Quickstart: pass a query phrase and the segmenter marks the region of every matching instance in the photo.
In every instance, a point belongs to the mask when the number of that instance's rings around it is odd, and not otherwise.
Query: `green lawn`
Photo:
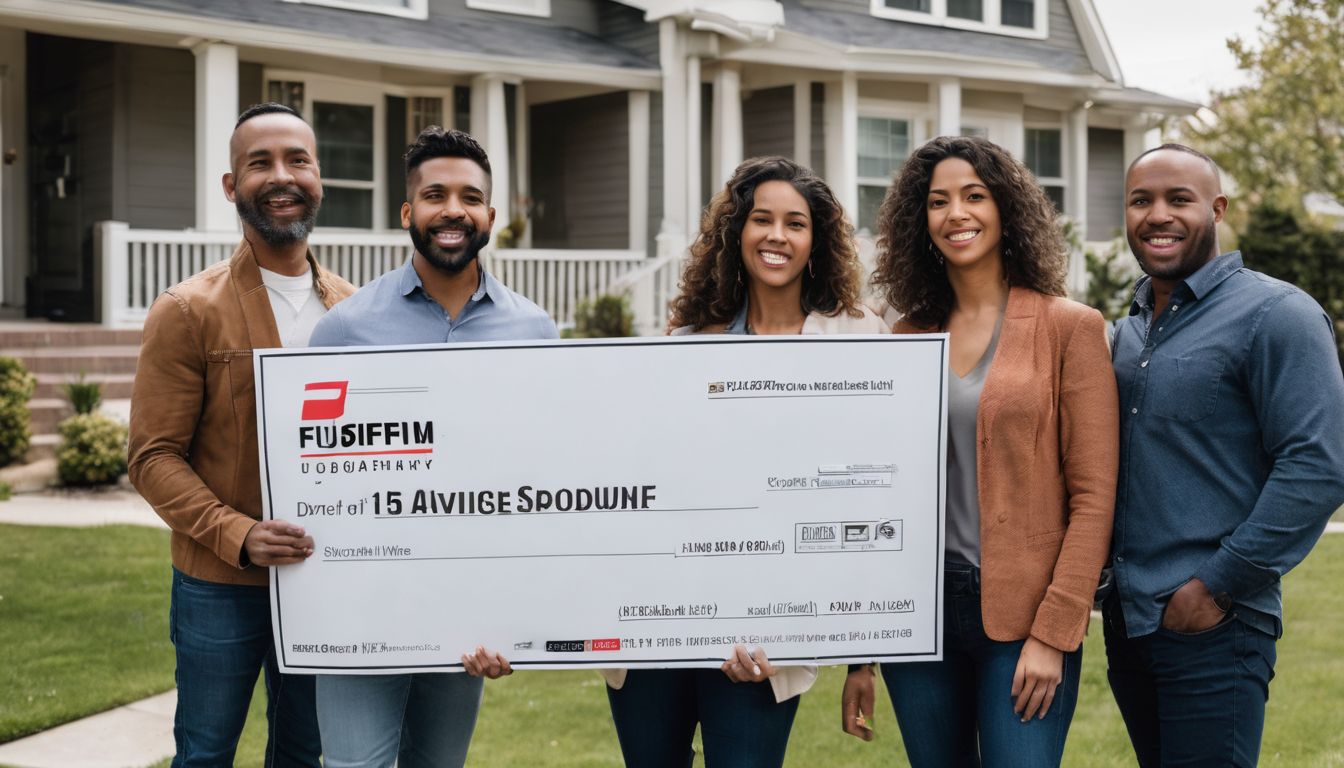
[[[166,535],[151,530],[112,528],[71,531],[0,526],[0,641],[8,651],[0,681],[0,740],[162,690],[171,684],[172,654],[166,639],[168,573]],[[1328,535],[1304,565],[1287,577],[1287,638],[1279,644],[1278,675],[1272,685],[1261,766],[1344,767],[1344,592],[1344,535]],[[489,684],[469,763],[478,766],[615,766],[621,764],[600,678],[593,672],[525,672]],[[878,740],[868,745],[839,733],[838,701],[843,672],[825,669],[816,687],[803,698],[790,746],[788,766],[897,766],[905,764],[890,704],[880,703],[876,721]],[[1085,768],[1134,765],[1122,724],[1106,686],[1099,625],[1094,624],[1087,640],[1082,694],[1069,739],[1065,765]],[[257,696],[239,753],[238,766],[260,766],[264,741],[262,696]]]
[[[74,529],[0,525],[0,646],[4,660],[0,665],[0,742],[167,690],[173,686],[173,654],[166,625],[170,577],[167,532],[126,526]]]

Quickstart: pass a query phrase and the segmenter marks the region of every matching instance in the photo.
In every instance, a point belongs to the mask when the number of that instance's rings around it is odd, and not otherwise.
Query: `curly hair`
[[[937,137],[916,150],[900,168],[880,207],[878,215],[877,266],[871,280],[890,304],[916,326],[939,327],[946,323],[954,302],[953,291],[941,259],[937,258],[928,229],[927,203],[934,167],[947,158],[956,157],[967,161],[989,189],[1002,222],[1001,251],[1005,276],[1010,286],[1023,286],[1048,295],[1065,296],[1065,276],[1067,269],[1067,247],[1053,205],[1031,172],[1001,147],[983,138],[964,137]]]
[[[860,268],[852,226],[830,188],[809,169],[782,156],[750,158],[739,165],[723,189],[713,197],[702,218],[700,232],[692,246],[682,275],[679,296],[671,303],[671,327],[688,326],[699,328],[732,321],[746,298],[746,283],[751,278],[744,267],[741,250],[741,234],[754,203],[755,190],[762,183],[775,180],[788,182],[808,203],[812,224],[811,270],[803,271],[801,305],[805,314],[814,312],[834,316],[843,311],[855,317],[862,316],[859,307]]]

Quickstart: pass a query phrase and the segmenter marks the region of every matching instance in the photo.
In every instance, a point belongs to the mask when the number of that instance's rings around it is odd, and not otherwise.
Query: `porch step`
[[[36,374],[51,373],[77,376],[82,373],[90,376],[98,374],[134,374],[139,351],[138,345],[119,345],[115,346],[59,346],[32,348],[0,348],[0,355],[18,359],[31,372]]]
[[[101,374],[87,376],[86,381],[96,381],[102,385],[102,396],[104,400],[130,398],[133,390],[134,374],[126,373],[124,374]],[[35,375],[37,382],[34,399],[58,399],[66,403],[64,385],[78,379],[77,375],[62,373],[39,373]]]
[[[123,404],[131,397],[141,338],[140,329],[111,329],[96,325],[9,321],[0,321],[0,355],[18,359],[36,377],[36,389],[29,403],[32,439],[25,460],[29,462],[54,457],[59,440],[55,425],[74,412],[64,393],[64,386],[83,375],[85,381],[100,383],[104,408],[125,419],[126,407],[105,407]]]
[[[99,325],[42,323],[6,321],[0,323],[0,348],[34,348],[51,347],[125,345],[138,347],[141,341],[141,329],[111,329]]]

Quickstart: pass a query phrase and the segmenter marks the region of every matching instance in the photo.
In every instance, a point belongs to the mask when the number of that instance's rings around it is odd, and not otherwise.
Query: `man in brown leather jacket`
[[[178,698],[174,732],[178,750],[172,766],[231,765],[259,671],[265,668],[269,730],[266,765],[319,766],[320,742],[314,707],[313,677],[279,675],[271,633],[267,568],[301,562],[312,553],[313,542],[300,527],[282,521],[262,520],[252,349],[305,345],[315,323],[333,304],[354,292],[351,284],[319,267],[306,246],[323,195],[313,131],[295,110],[278,104],[263,104],[242,113],[230,142],[231,172],[222,177],[224,193],[236,204],[244,236],[231,258],[183,281],[160,296],[147,315],[132,401],[129,472],[132,483],[170,527],[173,571],[170,635],[176,649]]]

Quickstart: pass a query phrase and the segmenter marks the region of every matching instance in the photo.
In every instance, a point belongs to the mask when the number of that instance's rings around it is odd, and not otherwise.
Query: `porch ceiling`
[[[61,9],[41,0],[0,0],[0,22],[8,17],[49,29],[51,23],[97,27],[101,39],[116,39],[120,31],[129,40],[143,39],[145,32],[217,40],[246,47],[301,51],[393,65],[463,72],[491,72],[557,80],[576,79],[628,87],[657,88],[661,82],[657,64],[634,51],[571,28],[542,24],[495,14],[437,15],[421,20],[274,0],[231,0],[225,4],[214,0],[74,0]]]

